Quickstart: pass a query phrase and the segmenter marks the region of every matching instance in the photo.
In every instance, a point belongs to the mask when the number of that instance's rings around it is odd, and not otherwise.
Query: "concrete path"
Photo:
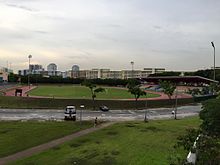
[[[64,143],[71,140],[76,138],[90,133],[101,129],[109,126],[115,123],[116,122],[109,122],[107,123],[106,123],[99,125],[96,127],[89,128],[66,136],[49,142],[44,144],[39,145],[25,150],[6,157],[0,158],[0,165],[4,165],[10,162],[11,161],[15,161],[19,159],[21,159],[32,156],[34,154],[36,154],[48,149],[52,148],[56,146]]]

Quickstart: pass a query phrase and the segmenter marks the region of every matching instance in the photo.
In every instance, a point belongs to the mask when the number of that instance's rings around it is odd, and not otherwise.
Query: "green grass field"
[[[200,122],[199,118],[185,118],[187,119],[176,120],[172,120],[150,121],[149,123],[137,122],[133,122],[117,123],[112,126],[73,140],[62,145],[25,159],[11,163],[18,165],[30,164],[39,165],[43,164],[54,165],[69,165],[73,164],[82,165],[148,165],[165,165],[169,164],[168,158],[171,153],[172,146],[176,143],[176,137],[184,133],[186,128],[199,126]],[[185,158],[188,153],[181,151],[180,154],[182,158]]]
[[[92,126],[92,122],[84,122],[80,130],[79,123],[77,122],[44,122],[31,121],[23,122],[18,121],[12,122],[5,122],[1,121],[0,124],[0,157],[3,157],[17,152],[37,145],[47,142],[52,140],[72,133]]]
[[[32,96],[40,96],[53,97],[72,98],[84,98],[86,99],[91,98],[91,93],[89,89],[89,88],[82,86],[69,86],[71,85],[59,86],[52,85],[50,86],[39,86],[35,89],[29,92],[29,95]],[[129,93],[125,87],[125,89],[108,87],[102,87],[105,88],[105,92],[97,94],[97,99],[127,99],[134,98],[134,96]],[[157,97],[160,95],[149,93],[148,93],[147,97]],[[143,96],[143,98],[146,98],[146,96]]]

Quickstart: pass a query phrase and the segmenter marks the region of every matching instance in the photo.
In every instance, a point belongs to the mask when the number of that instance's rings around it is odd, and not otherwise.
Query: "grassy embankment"
[[[85,164],[96,165],[144,165],[148,164],[153,165],[165,165],[169,164],[168,158],[173,145],[176,143],[176,137],[184,133],[186,128],[199,126],[200,122],[199,118],[187,118],[180,120],[172,120],[150,121],[149,123],[137,122],[129,122],[114,124],[114,125],[82,137],[78,138],[59,146],[28,158],[12,163],[17,165],[22,164],[33,164],[38,165],[42,164],[55,165]],[[180,157],[185,158],[187,154],[186,152],[180,151]]]
[[[34,108],[45,109],[43,108],[50,109],[63,109],[68,105],[74,105],[79,109],[81,104],[85,105],[85,109],[92,109],[93,107],[93,103],[91,99],[75,99],[47,98],[41,98],[21,97],[14,97],[0,96],[0,108],[17,108],[15,109],[24,108],[32,109]],[[107,105],[111,110],[116,109],[135,109],[136,105],[135,101],[133,100],[95,100],[95,104],[97,111],[99,106],[103,105]],[[148,108],[163,107],[171,107],[175,104],[175,100],[171,99],[173,100],[148,100]],[[194,101],[191,97],[186,99],[179,99],[178,101],[178,105],[185,105],[187,104],[194,103]],[[144,100],[139,100],[137,104],[138,109],[144,109],[146,106],[146,101]]]
[[[29,121],[23,122],[19,121],[7,122],[1,121],[0,124],[0,157],[3,157],[17,152],[37,145],[50,141],[54,139],[59,138],[72,133],[92,126],[92,122],[83,122],[82,126],[80,128],[79,122],[56,122],[48,121],[50,122],[43,121],[45,122]]]

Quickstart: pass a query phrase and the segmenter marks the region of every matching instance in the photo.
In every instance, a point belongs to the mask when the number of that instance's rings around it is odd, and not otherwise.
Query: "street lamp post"
[[[177,98],[178,92],[176,87],[175,96],[175,108],[174,115],[174,119],[177,119]]]
[[[84,105],[80,105],[80,125],[82,125],[82,110],[85,106]]]
[[[211,42],[211,43],[214,50],[214,69],[213,67],[214,73],[213,78],[215,81],[215,48],[214,41]]]
[[[30,90],[30,60],[32,57],[32,55],[29,55],[28,57],[29,61],[29,65],[28,74],[28,84]]]
[[[147,100],[147,91],[146,94],[146,99],[145,112],[144,122],[145,122],[149,121],[147,119],[147,105],[148,107]]]
[[[131,61],[132,69],[132,78],[134,78],[134,73],[133,75],[134,67],[134,63],[135,62]]]

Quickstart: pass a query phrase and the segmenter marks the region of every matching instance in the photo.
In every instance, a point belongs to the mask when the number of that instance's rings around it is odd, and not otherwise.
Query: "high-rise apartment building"
[[[47,75],[50,76],[57,76],[58,74],[57,69],[57,65],[54,63],[50,63],[47,67]]]

